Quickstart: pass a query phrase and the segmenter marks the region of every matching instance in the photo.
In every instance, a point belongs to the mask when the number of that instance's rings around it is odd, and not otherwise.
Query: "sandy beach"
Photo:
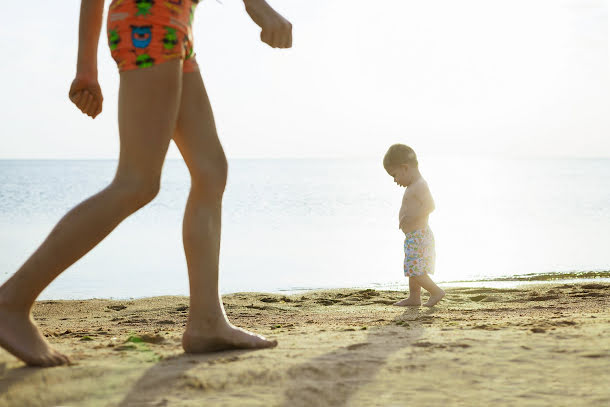
[[[32,314],[51,344],[71,357],[75,365],[44,369],[27,367],[8,353],[0,349],[0,407],[12,406],[371,406],[437,405],[594,406],[610,405],[610,283],[589,283],[529,285],[514,289],[450,288],[446,297],[437,307],[398,308],[390,304],[405,297],[402,292],[347,289],[314,292],[290,296],[256,293],[231,294],[223,297],[228,314],[234,323],[279,340],[278,348],[260,351],[232,351],[201,355],[182,354],[180,341],[188,310],[187,297],[160,297],[132,300],[39,301]]]

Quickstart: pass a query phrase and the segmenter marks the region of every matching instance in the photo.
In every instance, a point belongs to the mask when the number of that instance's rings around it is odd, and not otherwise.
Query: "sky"
[[[241,0],[204,0],[196,10],[194,29],[196,54],[215,114],[219,135],[229,158],[318,157],[381,157],[390,144],[401,142],[411,145],[420,154],[438,154],[564,157],[610,157],[610,103],[607,2],[602,0],[428,0],[269,0],[271,5],[293,23],[293,49],[285,50],[271,49],[260,41],[258,27],[248,18]],[[66,97],[76,66],[79,2],[75,0],[49,2],[34,0],[34,7],[12,2],[3,5],[4,20],[0,28],[0,47],[3,57],[0,66],[0,159],[68,159],[117,158],[118,154],[117,97],[119,74],[108,49],[104,21],[99,49],[99,79],[105,99],[104,110],[94,121],[77,110]],[[168,153],[169,158],[181,157],[173,144]]]

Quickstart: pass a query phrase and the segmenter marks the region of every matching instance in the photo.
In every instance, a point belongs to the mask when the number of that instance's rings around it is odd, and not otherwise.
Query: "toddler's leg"
[[[397,302],[392,305],[399,306],[421,306],[421,286],[417,281],[416,277],[409,277],[409,297],[406,299]]]
[[[426,306],[431,307],[435,305],[445,296],[445,292],[433,282],[428,274],[426,274],[419,276],[415,277],[420,285],[430,293],[430,297],[428,301],[423,305]]]

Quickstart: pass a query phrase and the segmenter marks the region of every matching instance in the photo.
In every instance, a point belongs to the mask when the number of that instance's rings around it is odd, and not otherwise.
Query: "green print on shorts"
[[[136,16],[145,16],[149,14],[150,14],[150,10],[154,4],[154,0],[135,0],[136,6],[138,10],[136,14]]]
[[[191,26],[194,18],[194,12],[197,4],[196,3],[192,5],[191,6],[189,14],[189,26]]]
[[[136,62],[135,64],[140,68],[150,67],[154,65],[154,59],[149,56],[151,55],[145,54],[141,54],[136,57]]]
[[[191,58],[193,55],[194,54],[192,46],[190,47],[189,48],[190,43],[188,40],[188,35],[185,35],[183,45],[184,43],[185,56],[185,60]]]
[[[174,48],[178,41],[177,38],[176,29],[174,28],[169,27],[165,27],[166,31],[165,36],[164,36],[162,41],[164,45],[163,45],[166,50],[170,50]]]
[[[120,37],[117,30],[109,30],[109,43],[110,49],[111,51],[115,50],[120,42]]]

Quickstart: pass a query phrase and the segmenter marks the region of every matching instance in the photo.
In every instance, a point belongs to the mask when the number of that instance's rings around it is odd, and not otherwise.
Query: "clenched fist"
[[[274,48],[288,48],[292,47],[292,24],[277,12],[263,0],[244,0],[247,12],[253,21],[262,29],[261,34],[261,40]]]
[[[103,97],[97,78],[87,75],[79,75],[78,73],[70,88],[69,95],[70,100],[84,113],[93,118],[94,118],[102,111]]]

